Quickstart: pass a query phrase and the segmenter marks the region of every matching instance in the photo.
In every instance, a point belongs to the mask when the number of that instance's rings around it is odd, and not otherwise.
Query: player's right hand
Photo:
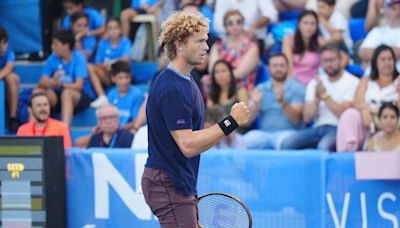
[[[231,110],[231,115],[235,120],[238,124],[240,126],[244,125],[245,124],[249,121],[251,116],[250,113],[248,106],[244,103],[246,102],[240,102],[234,104]]]

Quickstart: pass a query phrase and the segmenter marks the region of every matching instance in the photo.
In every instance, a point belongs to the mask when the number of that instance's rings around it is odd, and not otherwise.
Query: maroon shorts
[[[175,184],[171,180],[163,171],[146,167],[142,177],[142,187],[146,203],[148,204],[152,211],[157,217],[162,228],[199,228],[198,221],[197,200],[197,196],[186,196],[176,190]]]

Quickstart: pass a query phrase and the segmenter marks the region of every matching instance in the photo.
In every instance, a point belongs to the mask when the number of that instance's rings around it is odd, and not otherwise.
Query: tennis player
[[[226,135],[228,135],[237,128],[250,120],[249,108],[243,102],[237,103],[233,106],[230,115],[214,125],[206,129],[202,129],[203,125],[205,109],[201,94],[190,73],[193,67],[203,63],[207,54],[208,47],[206,43],[208,30],[208,20],[201,15],[179,12],[170,16],[163,24],[160,38],[161,44],[165,49],[170,60],[169,66],[155,78],[150,89],[146,110],[148,126],[149,145],[148,149],[149,155],[142,178],[142,186],[145,199],[154,214],[158,217],[161,227],[186,228],[199,227],[197,215],[197,194],[196,185],[200,158],[200,154],[215,144]]]

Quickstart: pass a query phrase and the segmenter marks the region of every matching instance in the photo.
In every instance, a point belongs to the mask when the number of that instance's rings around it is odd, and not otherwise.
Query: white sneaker
[[[98,108],[109,103],[108,100],[107,96],[106,95],[102,95],[97,98],[97,99],[90,103],[90,107],[94,108]]]

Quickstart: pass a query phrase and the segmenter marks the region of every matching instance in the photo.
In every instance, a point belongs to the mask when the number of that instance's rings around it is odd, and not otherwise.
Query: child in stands
[[[93,86],[98,96],[98,97],[95,101],[91,103],[91,107],[96,108],[108,103],[108,99],[105,95],[103,85],[107,87],[111,86],[111,65],[115,62],[119,60],[127,62],[129,61],[129,55],[130,51],[131,43],[128,39],[122,36],[120,22],[115,19],[110,19],[107,23],[107,34],[108,38],[101,41],[98,47],[94,64],[89,64],[89,75]]]
[[[6,98],[8,106],[9,115],[8,122],[8,129],[12,132],[16,132],[20,124],[16,114],[17,114],[18,96],[19,77],[13,72],[14,68],[15,55],[12,50],[8,46],[8,34],[4,28],[0,28],[0,80],[4,81],[6,89]]]

